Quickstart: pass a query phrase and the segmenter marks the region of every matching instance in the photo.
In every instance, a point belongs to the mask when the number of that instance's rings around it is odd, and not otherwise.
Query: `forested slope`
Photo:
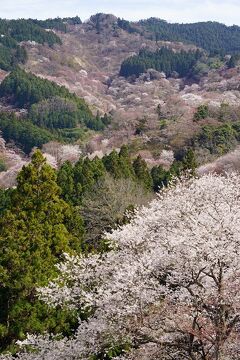
[[[212,53],[217,52],[228,54],[231,53],[240,52],[240,27],[235,25],[233,26],[229,26],[216,22],[203,22],[188,24],[168,23],[167,21],[155,18],[151,18],[149,19],[139,21],[138,25],[140,25],[141,29],[146,30],[147,32],[146,36],[150,36],[153,40],[180,41],[192,43]]]

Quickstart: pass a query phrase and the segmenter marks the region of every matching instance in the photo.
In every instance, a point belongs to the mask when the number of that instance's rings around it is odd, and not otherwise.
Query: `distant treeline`
[[[194,44],[212,53],[217,53],[230,54],[240,52],[240,27],[235,25],[233,26],[229,26],[216,22],[202,22],[190,24],[179,24],[177,23],[173,24],[157,18],[151,18],[146,20],[141,20],[137,24],[144,35],[154,40],[176,41],[180,41]]]
[[[68,31],[67,30],[67,25],[73,25],[82,24],[82,22],[79,16],[77,16],[73,17],[60,18],[60,17],[55,18],[51,18],[44,20],[40,20],[34,19],[33,22],[38,25],[45,29],[52,29],[64,32]]]
[[[165,76],[170,76],[174,71],[178,73],[179,76],[183,77],[188,75],[196,64],[199,59],[201,58],[202,54],[199,50],[186,52],[187,51],[175,52],[165,47],[163,47],[155,52],[147,50],[141,50],[138,55],[130,57],[123,61],[120,71],[120,75],[126,77],[133,75],[138,76],[143,73],[148,69],[152,68],[158,71],[162,71],[167,75]]]

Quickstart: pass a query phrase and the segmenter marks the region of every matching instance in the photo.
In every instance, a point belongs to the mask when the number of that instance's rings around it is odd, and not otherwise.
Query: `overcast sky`
[[[157,17],[172,22],[190,22],[211,20],[221,22],[230,25],[235,24],[240,25],[240,0],[0,0],[0,18],[37,18],[41,19],[59,16],[72,16],[79,15],[82,20],[87,20],[90,16],[99,12],[111,13],[129,20],[136,20],[151,17]]]

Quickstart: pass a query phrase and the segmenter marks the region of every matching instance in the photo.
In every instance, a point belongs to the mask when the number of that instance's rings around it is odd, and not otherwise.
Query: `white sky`
[[[0,0],[0,18],[37,18],[41,19],[59,16],[72,16],[79,15],[82,20],[85,20],[98,12],[111,13],[117,16],[130,20],[137,20],[152,17],[157,17],[172,22],[188,22],[205,21],[209,20],[214,21],[218,21],[230,25],[235,24],[240,26],[240,0],[148,0],[6,0]]]

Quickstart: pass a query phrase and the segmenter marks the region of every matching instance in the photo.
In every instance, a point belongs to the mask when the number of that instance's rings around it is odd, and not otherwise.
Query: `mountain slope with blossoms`
[[[35,349],[34,353],[20,352],[17,358],[22,360],[47,359],[95,359],[109,358],[135,360],[151,359],[182,360],[217,360],[221,359],[238,360],[240,355],[240,315],[240,276],[240,244],[239,240],[240,222],[240,192],[239,188],[240,176],[234,173],[228,176],[205,176],[200,179],[183,180],[168,190],[164,190],[149,206],[136,212],[135,217],[130,223],[106,235],[111,249],[106,253],[75,257],[65,255],[65,261],[58,266],[60,273],[59,277],[44,288],[39,289],[39,296],[51,307],[67,307],[71,309],[82,309],[88,312],[88,319],[80,321],[78,330],[73,338],[54,339],[47,335],[42,337],[29,335],[27,340],[20,343]],[[13,359],[9,356],[1,356],[1,360]]]
[[[223,55],[208,54],[205,50],[203,58],[198,61],[190,78],[181,78],[175,71],[170,76],[152,69],[148,70],[136,79],[118,76],[123,61],[143,50],[153,52],[162,47],[166,47],[174,52],[196,50],[196,46],[179,40],[172,41],[161,40],[155,41],[146,30],[139,31],[141,22],[137,26],[138,31],[131,31],[126,23],[122,22],[114,16],[109,14],[96,14],[84,23],[68,26],[67,32],[56,32],[61,39],[63,45],[52,48],[37,44],[26,44],[29,59],[24,68],[29,71],[65,86],[78,95],[84,98],[94,112],[110,113],[112,117],[112,124],[103,132],[89,141],[89,148],[91,152],[97,151],[105,153],[114,147],[118,148],[124,143],[130,143],[134,152],[142,151],[144,157],[151,161],[159,161],[162,150],[178,150],[189,145],[205,123],[219,125],[221,121],[235,121],[239,114],[240,99],[239,94],[239,69],[237,60],[234,60],[233,68],[227,66],[231,55]],[[194,122],[194,116],[198,106],[207,104],[212,110],[203,121]],[[216,113],[221,111],[221,104],[230,106],[228,112],[237,114],[220,120]],[[199,157],[200,163],[212,160],[216,155],[200,152]],[[144,121],[144,126],[138,131],[140,121]],[[226,37],[228,28],[224,29]],[[209,23],[209,29],[213,24]]]
[[[232,48],[222,54],[200,49],[201,56],[184,78],[170,67],[166,73],[146,68],[138,78],[132,77],[126,78],[119,76],[121,65],[134,55],[137,59],[139,53],[158,54],[161,47],[165,47],[171,53],[184,53],[196,50],[199,43],[175,36],[175,28],[169,32],[167,23],[154,19],[133,24],[109,14],[96,14],[83,24],[78,17],[70,19],[49,19],[44,22],[34,22],[35,26],[52,29],[60,40],[56,44],[49,46],[26,36],[20,44],[27,51],[28,61],[20,67],[39,76],[64,86],[84,99],[95,115],[107,113],[111,121],[105,129],[101,126],[93,126],[102,131],[82,133],[77,128],[76,132],[67,130],[67,140],[80,147],[79,151],[86,155],[101,157],[113,149],[119,149],[123,144],[128,143],[134,156],[140,154],[150,166],[159,165],[169,167],[171,163],[165,164],[164,155],[167,151],[170,157],[181,158],[181,153],[190,147],[194,148],[199,165],[212,161],[229,151],[233,150],[239,143],[239,129],[232,134],[224,136],[213,150],[205,143],[199,146],[198,136],[202,136],[203,126],[221,127],[223,123],[238,123],[240,112],[239,80],[240,76],[239,60],[237,55],[232,53]],[[231,37],[237,34],[238,29],[212,23],[199,24],[200,33],[216,35],[211,29],[219,29],[219,36],[225,43],[228,38],[232,47],[237,39]],[[27,116],[27,109],[15,108],[6,103],[12,97],[0,99],[1,110],[15,112],[21,117]],[[207,115],[197,121],[195,117],[199,106],[209,106]],[[168,36],[154,37],[154,31],[161,32],[162,27],[168,32]],[[7,75],[6,71],[1,70],[1,81]],[[51,101],[41,105],[40,110],[45,106],[52,106]],[[13,177],[9,183],[15,183]],[[8,163],[4,160],[8,168]],[[52,161],[57,162],[56,158]]]

